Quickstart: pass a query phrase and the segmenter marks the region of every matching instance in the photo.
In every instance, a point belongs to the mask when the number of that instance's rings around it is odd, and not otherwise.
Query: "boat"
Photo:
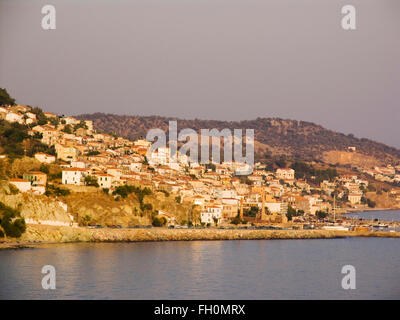
[[[340,225],[329,225],[327,226],[323,226],[322,229],[325,230],[344,231],[349,231],[349,227],[347,227]]]

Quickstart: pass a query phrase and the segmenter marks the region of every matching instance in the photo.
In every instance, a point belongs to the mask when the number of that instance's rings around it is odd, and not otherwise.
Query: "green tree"
[[[304,212],[303,210],[297,210],[292,207],[289,204],[286,215],[288,219],[288,221],[291,221],[293,217],[300,216],[301,216],[305,213]]]
[[[164,226],[167,222],[167,219],[165,217],[161,217],[155,216],[152,219],[152,225],[156,227],[160,227]]]
[[[26,227],[25,220],[20,217],[20,213],[19,211],[8,206],[1,202],[0,203],[0,226],[4,237],[4,232],[7,237],[13,237],[18,238],[26,231]]]
[[[48,120],[41,108],[37,107],[33,107],[31,111],[36,115],[37,121],[39,125],[43,125],[47,123],[48,121]]]
[[[73,130],[75,131],[80,128],[83,128],[87,130],[88,128],[84,120],[81,120],[79,123],[74,125]]]
[[[316,215],[319,219],[323,219],[327,217],[329,215],[325,212],[321,211],[317,211],[316,214]]]
[[[244,216],[255,217],[256,217],[259,211],[259,208],[255,206],[251,206],[251,208],[249,209],[245,209],[243,213]]]
[[[82,225],[87,226],[90,224],[91,220],[91,216],[87,215],[85,215],[81,220]]]
[[[70,126],[69,124],[65,126],[61,131],[65,132],[66,133],[70,134],[72,133],[72,129],[71,124]]]
[[[92,186],[99,187],[99,185],[97,181],[97,178],[95,176],[91,176],[89,175],[85,177],[85,184],[88,186]]]
[[[238,215],[233,219],[232,219],[231,223],[235,225],[241,224],[242,222],[240,218],[240,214],[238,212]]]
[[[0,88],[0,105],[5,105],[3,106],[10,105],[15,105],[15,99],[14,99],[10,96],[5,88]]]
[[[46,164],[42,163],[39,170],[40,171],[46,174],[49,174],[49,166]]]
[[[218,218],[214,217],[213,216],[213,220],[215,224],[215,226],[218,226]]]

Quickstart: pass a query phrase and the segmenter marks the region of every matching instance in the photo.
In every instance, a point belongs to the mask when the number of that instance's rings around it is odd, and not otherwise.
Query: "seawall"
[[[270,230],[222,229],[172,229],[162,228],[140,229],[99,229],[77,228],[53,226],[28,225],[27,230],[17,242],[15,239],[8,239],[7,242],[0,244],[0,248],[4,248],[30,246],[34,246],[43,243],[93,242],[133,242],[156,241],[180,241],[211,240],[258,240],[281,239],[329,239],[347,237],[387,237],[400,238],[400,232],[371,232],[367,231],[363,232],[323,230]]]

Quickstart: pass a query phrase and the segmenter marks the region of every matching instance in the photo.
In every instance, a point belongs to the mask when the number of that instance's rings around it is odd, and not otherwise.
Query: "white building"
[[[295,177],[295,170],[294,170],[290,168],[280,168],[276,170],[276,175],[278,179],[289,180],[294,179]]]
[[[18,190],[22,192],[26,192],[31,190],[31,181],[22,179],[9,179],[9,182],[17,188],[18,188]]]
[[[211,205],[207,207],[207,211],[203,212],[202,211],[200,215],[201,219],[201,223],[203,223],[208,224],[208,223],[212,224],[214,223],[214,219],[218,219],[217,220],[218,225],[222,220],[222,206],[220,205]]]
[[[55,162],[56,158],[55,156],[46,154],[39,152],[41,153],[36,153],[34,156],[36,159],[42,163],[51,163]]]
[[[140,171],[142,167],[142,163],[138,162],[132,162],[131,164],[130,162],[129,170],[131,171],[138,172]]]
[[[348,195],[348,199],[349,201],[352,205],[359,204],[361,203],[362,193],[351,193]]]
[[[80,185],[84,185],[85,181],[85,177],[90,173],[87,169],[79,168],[67,168],[62,171],[62,184]]]
[[[275,214],[285,214],[287,211],[288,206],[287,203],[283,202],[278,202],[278,201],[276,202],[267,202],[265,203],[265,207],[268,208],[269,212]]]
[[[110,189],[112,185],[113,180],[113,176],[109,174],[101,173],[95,174],[96,178],[97,176],[97,181],[99,185],[101,188],[105,188]]]
[[[71,167],[76,168],[82,168],[82,169],[86,168],[86,166],[85,162],[81,161],[72,161],[71,163]]]
[[[65,123],[68,125],[73,125],[78,123],[80,122],[76,119],[72,117],[65,117],[61,120],[65,120]]]
[[[13,112],[9,112],[4,119],[10,122],[17,122],[21,124],[25,123],[24,122],[24,118],[22,114]]]
[[[43,185],[32,185],[31,187],[31,191],[35,194],[43,195],[46,191],[46,187]]]
[[[107,169],[107,174],[111,175],[114,179],[112,180],[116,181],[119,181],[121,179],[122,173],[121,169],[120,169],[116,167],[112,167]]]
[[[167,147],[160,147],[156,152],[152,152],[149,161],[149,163],[153,165],[155,164],[158,165],[165,165],[169,163],[169,157],[170,149]]]

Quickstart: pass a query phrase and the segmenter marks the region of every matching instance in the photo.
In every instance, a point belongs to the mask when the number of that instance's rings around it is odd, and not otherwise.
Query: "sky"
[[[310,121],[336,131],[372,139],[400,148],[400,0],[126,0],[0,0],[0,87],[5,87],[18,103],[41,107],[46,111],[69,115],[99,112],[132,115],[160,115],[190,119],[239,120],[272,117]],[[356,8],[356,30],[344,30],[341,26],[341,8],[349,3]],[[47,3],[56,7],[56,30],[43,30],[41,9]]]

